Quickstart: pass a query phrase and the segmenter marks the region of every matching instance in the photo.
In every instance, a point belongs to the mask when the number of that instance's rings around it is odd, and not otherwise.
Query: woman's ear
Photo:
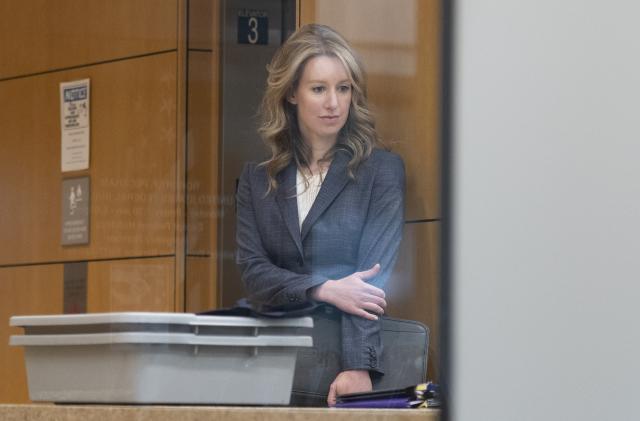
[[[296,105],[297,104],[297,100],[294,93],[291,94],[287,96],[287,101],[292,104]]]

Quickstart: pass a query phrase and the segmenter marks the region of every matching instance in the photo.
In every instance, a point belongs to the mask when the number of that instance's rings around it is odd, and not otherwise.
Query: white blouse
[[[322,184],[322,181],[326,175],[326,171],[306,177],[298,168],[296,178],[296,184],[297,204],[299,220],[299,227],[301,228],[304,220],[308,214],[318,194]],[[305,177],[308,181],[308,188],[305,189],[306,186],[305,181]]]

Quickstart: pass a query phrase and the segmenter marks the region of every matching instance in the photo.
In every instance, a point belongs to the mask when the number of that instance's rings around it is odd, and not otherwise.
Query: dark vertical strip
[[[64,268],[63,281],[63,310],[64,314],[86,313],[87,309],[87,281],[88,265],[86,261],[81,262],[65,263],[63,267]]]
[[[300,12],[296,10],[296,0],[281,0],[281,39],[280,44],[282,44],[295,32],[296,28],[296,16]]]
[[[287,37],[286,33],[287,27],[287,7],[289,2],[286,0],[281,0],[280,15],[281,13],[280,20],[280,44],[283,44]]]
[[[223,302],[222,299],[224,291],[223,282],[223,274],[224,236],[222,224],[222,217],[224,210],[225,199],[223,195],[224,189],[223,182],[224,184],[224,133],[225,129],[224,114],[224,99],[225,91],[224,84],[226,69],[227,39],[226,32],[227,17],[226,17],[228,5],[226,0],[221,0],[219,7],[219,43],[217,52],[218,56],[218,163],[217,167],[218,175],[218,184],[217,186],[218,198],[215,202],[218,228],[217,233],[216,258],[217,262],[216,285],[217,298],[216,307],[221,307]]]
[[[440,322],[441,372],[440,381],[443,394],[443,404],[442,421],[450,421],[451,417],[451,410],[453,403],[451,397],[453,372],[455,368],[453,365],[452,350],[455,345],[453,341],[452,320],[454,316],[453,299],[454,280],[453,276],[454,266],[453,258],[454,246],[452,239],[453,233],[453,196],[454,158],[453,154],[454,128],[453,102],[454,98],[454,48],[455,25],[454,18],[455,0],[441,0],[441,88],[440,97],[441,105],[440,138],[441,162],[440,189],[442,210],[440,267],[441,271]]]
[[[190,79],[189,75],[190,67],[190,53],[189,49],[190,41],[190,0],[186,0],[185,20],[185,35],[186,39],[183,45],[185,49],[184,55],[185,59],[184,92],[183,94],[185,103],[184,130],[184,142],[183,159],[184,183],[183,226],[184,250],[183,281],[182,286],[184,290],[182,296],[183,308],[185,312],[187,308],[187,260],[189,239],[188,234],[188,213],[189,177],[187,169],[189,168],[189,128],[190,120],[189,116],[190,110],[189,104],[190,94]]]

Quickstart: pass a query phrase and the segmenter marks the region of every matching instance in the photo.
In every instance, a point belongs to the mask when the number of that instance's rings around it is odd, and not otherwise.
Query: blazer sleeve
[[[263,246],[254,209],[252,189],[256,188],[252,184],[254,179],[255,164],[246,164],[239,181],[236,197],[237,209],[237,220],[236,239],[237,245],[236,260],[241,272],[241,277],[250,301],[261,306],[276,307],[283,307],[300,304],[309,301],[307,294],[308,289],[326,282],[328,278],[319,275],[301,274],[280,267],[272,263]]]
[[[376,173],[366,219],[360,242],[358,256],[358,271],[368,270],[378,262],[381,266],[381,272],[373,279],[368,281],[383,290],[391,273],[396,260],[401,239],[404,219],[405,171],[402,159],[398,155],[388,154],[388,159],[376,164]],[[345,313],[342,317],[342,370],[365,369],[381,375],[384,371],[380,364],[383,346],[380,337],[380,321],[372,321]]]

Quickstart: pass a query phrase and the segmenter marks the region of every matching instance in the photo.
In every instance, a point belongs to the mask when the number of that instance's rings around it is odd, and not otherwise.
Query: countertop
[[[93,405],[12,404],[1,404],[0,409],[0,420],[5,421],[100,421],[111,420],[162,421],[167,420],[192,421],[209,419],[214,420],[249,421],[279,421],[283,420],[300,421],[332,421],[351,420],[374,421],[407,420],[438,421],[440,412],[435,409],[352,409],[318,408],[265,407],[197,406],[178,406],[134,405],[129,406]]]

